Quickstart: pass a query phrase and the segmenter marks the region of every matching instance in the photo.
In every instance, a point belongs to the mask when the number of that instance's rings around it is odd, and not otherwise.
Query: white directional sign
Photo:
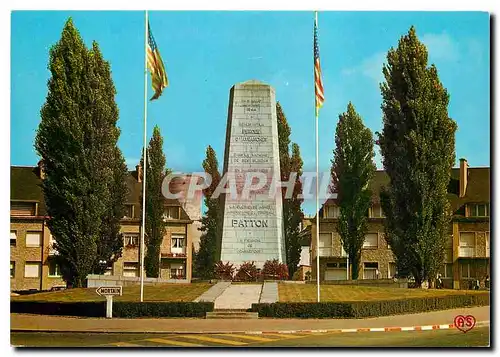
[[[117,295],[120,296],[122,295],[122,287],[120,286],[106,287],[103,286],[96,289],[96,293],[101,296],[105,296],[106,298],[106,317],[108,318],[112,318],[112,312],[113,296]]]
[[[101,296],[110,296],[117,295],[121,296],[122,294],[122,288],[121,286],[117,286],[115,287],[100,287],[96,289],[96,293]]]

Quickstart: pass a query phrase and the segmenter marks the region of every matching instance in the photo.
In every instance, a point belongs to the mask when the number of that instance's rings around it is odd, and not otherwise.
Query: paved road
[[[362,346],[371,347],[484,347],[489,345],[489,327],[478,327],[465,334],[455,329],[446,330],[400,332],[372,332],[338,333],[262,334],[257,335],[235,334],[130,334],[36,333],[11,333],[11,344],[17,346],[42,347],[175,347],[180,348],[195,347],[357,347]]]

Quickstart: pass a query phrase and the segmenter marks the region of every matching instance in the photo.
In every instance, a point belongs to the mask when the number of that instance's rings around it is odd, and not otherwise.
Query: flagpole
[[[319,157],[318,134],[318,118],[319,112],[318,107],[316,102],[315,104],[315,133],[316,155],[316,228],[316,245],[317,249],[316,260],[316,266],[317,292],[317,302],[320,302],[320,268],[319,259],[320,255],[319,248],[319,195]],[[316,28],[318,24],[318,15],[316,10],[315,12],[315,16]]]
[[[144,292],[144,258],[145,238],[144,240],[145,232],[145,222],[146,200],[146,183],[147,161],[146,147],[147,143],[147,54],[148,32],[148,12],[146,9],[145,14],[145,55],[144,78],[144,133],[143,156],[143,166],[142,170],[143,174],[143,183],[142,194],[143,198],[142,205],[142,217],[141,232],[140,265],[140,302],[143,302]]]

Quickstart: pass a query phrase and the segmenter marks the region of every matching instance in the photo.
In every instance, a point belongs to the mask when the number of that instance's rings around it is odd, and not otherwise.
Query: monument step
[[[224,313],[242,313],[249,312],[248,309],[214,309],[213,312]]]
[[[258,313],[256,312],[233,311],[223,311],[225,312],[218,311],[215,311],[211,312],[206,312],[206,319],[258,319]]]

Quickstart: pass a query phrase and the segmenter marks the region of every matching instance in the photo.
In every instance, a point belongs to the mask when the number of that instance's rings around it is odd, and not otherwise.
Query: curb
[[[10,328],[10,332],[27,333],[87,333],[112,334],[110,333],[129,334],[214,334],[246,334],[250,335],[271,334],[289,334],[312,333],[342,333],[365,332],[394,332],[415,331],[438,330],[443,330],[456,328],[454,324],[441,324],[439,325],[429,325],[402,327],[361,328],[341,329],[321,329],[277,330],[255,331],[227,331],[221,330],[209,331],[157,331],[159,330],[149,331],[142,330],[140,331],[120,331],[106,330],[108,331],[96,330],[79,331],[77,330],[59,330],[53,329],[49,330],[37,329]],[[474,327],[485,326],[489,326],[491,321],[478,321]]]

